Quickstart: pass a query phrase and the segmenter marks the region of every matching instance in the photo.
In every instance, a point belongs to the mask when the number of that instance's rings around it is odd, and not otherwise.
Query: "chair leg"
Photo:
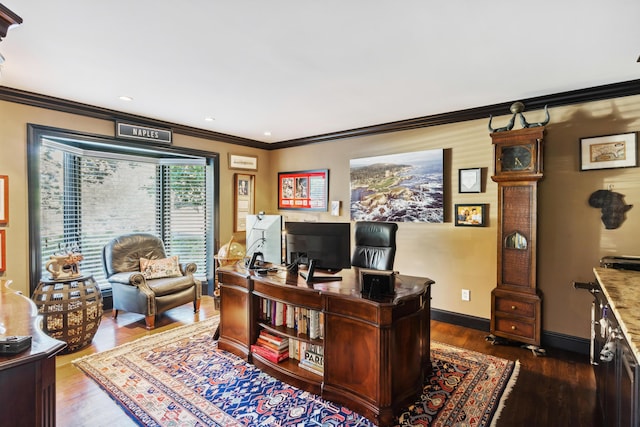
[[[200,307],[201,301],[199,298],[198,300],[194,301],[194,313],[199,311]]]
[[[154,329],[155,325],[155,315],[151,315],[149,316],[145,316],[145,318],[146,328],[149,330]]]
[[[112,312],[112,318],[115,319],[116,319],[118,315],[118,311],[117,309],[113,309]]]

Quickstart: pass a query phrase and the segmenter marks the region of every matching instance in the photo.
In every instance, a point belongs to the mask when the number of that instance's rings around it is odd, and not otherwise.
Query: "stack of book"
[[[251,351],[274,363],[278,363],[289,358],[289,343],[288,338],[275,335],[262,330],[260,333],[256,343],[251,346]]]
[[[322,376],[324,371],[323,347],[319,345],[307,344],[303,354],[299,362],[299,367]]]

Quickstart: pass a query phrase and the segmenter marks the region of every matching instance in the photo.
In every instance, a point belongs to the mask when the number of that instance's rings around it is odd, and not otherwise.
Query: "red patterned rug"
[[[101,386],[128,414],[137,425],[152,426],[375,426],[372,422],[348,409],[276,380],[234,355],[217,349],[213,336],[219,318],[210,319],[149,336],[110,350],[78,359],[74,363]],[[398,417],[397,426],[488,426],[497,419],[501,406],[517,377],[518,363],[432,341],[433,374],[425,383],[422,396]]]

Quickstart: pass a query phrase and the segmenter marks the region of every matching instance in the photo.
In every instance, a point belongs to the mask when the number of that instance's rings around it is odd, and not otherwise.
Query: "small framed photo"
[[[6,230],[0,230],[0,272],[4,272],[6,269]]]
[[[243,174],[238,173],[234,175],[234,232],[246,231],[246,221],[247,215],[254,213],[255,195],[255,175]]]
[[[455,204],[455,226],[468,226],[483,227],[487,225],[486,223],[488,204]]]
[[[584,138],[580,138],[580,171],[591,170],[633,167],[637,167],[637,137],[635,132],[621,134]]]
[[[9,219],[9,213],[8,206],[9,202],[9,198],[8,175],[0,175],[0,224],[6,224]]]
[[[480,193],[482,189],[481,168],[469,168],[465,169],[459,169],[459,193]]]
[[[245,155],[241,155],[233,154],[229,153],[228,161],[229,161],[229,169],[247,170],[256,171],[258,168],[258,158],[255,156]]]

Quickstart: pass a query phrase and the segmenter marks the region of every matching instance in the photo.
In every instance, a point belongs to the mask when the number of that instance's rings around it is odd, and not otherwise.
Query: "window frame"
[[[33,124],[29,123],[27,127],[27,157],[28,191],[29,256],[29,267],[30,293],[32,294],[42,277],[41,259],[42,253],[40,246],[40,150],[42,138],[51,139],[72,146],[78,147],[85,144],[92,144],[97,149],[104,149],[107,145],[125,152],[133,150],[166,155],[187,156],[196,156],[206,158],[206,166],[213,179],[207,183],[207,197],[213,205],[208,207],[211,211],[209,227],[212,231],[206,243],[207,253],[216,254],[219,244],[219,153],[187,148],[146,143],[142,144],[101,135],[85,133],[71,130]],[[214,286],[214,274],[215,266],[213,256],[207,258],[206,293],[212,295]]]

